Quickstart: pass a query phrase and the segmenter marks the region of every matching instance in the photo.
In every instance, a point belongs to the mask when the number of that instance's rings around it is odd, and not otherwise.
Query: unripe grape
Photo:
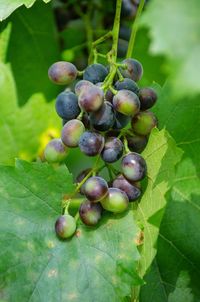
[[[121,129],[125,127],[130,121],[130,117],[119,112],[116,112],[115,115],[115,122],[113,128],[114,129]]]
[[[87,200],[83,202],[80,207],[79,210],[80,219],[81,219],[83,223],[89,226],[95,226],[99,221],[101,217],[102,213],[102,207],[100,203],[94,203],[88,200]]]
[[[83,180],[88,174],[92,169],[90,168],[88,168],[80,172],[76,178],[76,182],[79,183],[81,183]],[[80,190],[80,194],[84,194],[84,189],[85,183],[81,186]]]
[[[130,136],[132,135],[126,137],[128,142],[128,146],[130,150],[137,153],[141,153],[145,148],[148,142],[148,140],[147,136],[138,135],[134,135]]]
[[[88,200],[92,201],[93,202],[97,202],[101,200],[107,195],[108,191],[108,186],[107,182],[101,177],[95,176],[94,177],[90,177],[85,183],[84,188],[84,193]]]
[[[84,125],[80,120],[74,119],[69,121],[63,126],[61,137],[63,143],[67,146],[70,147],[77,147],[81,136],[84,133],[85,129]]]
[[[139,135],[148,135],[151,131],[153,128],[157,126],[157,119],[153,113],[149,111],[142,111],[133,117],[133,118],[131,122],[131,125],[134,132],[135,133]]]
[[[75,219],[71,215],[65,214],[66,215],[61,215],[56,221],[55,225],[55,229],[56,233],[60,238],[65,239],[70,237],[75,233],[76,229],[76,223]]]
[[[48,71],[48,75],[51,81],[57,84],[61,85],[65,85],[70,83],[76,79],[78,72],[76,68],[72,63],[63,61],[59,61],[50,66],[49,70]]]
[[[105,142],[104,148],[102,151],[101,156],[104,161],[110,163],[112,163],[116,161],[122,156],[123,152],[123,145],[120,139],[115,137],[108,137]]]
[[[99,82],[103,82],[107,75],[108,75],[108,71],[104,65],[97,63],[90,65],[85,69],[83,76],[83,79],[91,82],[95,84]]]
[[[104,101],[104,96],[103,92],[99,87],[95,86],[91,87],[87,87],[89,88],[85,91],[82,91],[80,95],[79,96],[79,100],[78,98],[79,105],[84,111],[89,112],[93,112],[98,110],[102,105]]]
[[[141,191],[138,183],[131,183],[121,174],[113,181],[112,186],[113,187],[117,188],[121,190],[126,193],[129,199],[129,201],[133,201],[139,198],[141,194]]]
[[[80,80],[75,86],[75,92],[78,97],[82,92],[87,90],[89,87],[93,87],[93,83],[90,82],[86,80]]]
[[[127,195],[121,190],[117,188],[109,188],[108,190],[108,194],[101,202],[103,208],[114,213],[119,213],[123,212],[128,208],[129,202]]]
[[[91,131],[87,131],[85,132],[84,132],[79,141],[79,147],[81,151],[85,154],[89,156],[95,156],[98,154],[100,154],[104,146],[104,137],[98,133],[96,133]]]
[[[113,101],[113,105],[116,111],[128,116],[133,116],[140,111],[140,104],[139,99],[136,94],[131,91],[127,90],[121,90],[114,96]]]
[[[90,120],[91,124],[94,128],[95,129],[99,131],[106,131],[110,129],[113,125],[115,121],[115,117],[113,107],[110,103],[106,102],[104,102],[104,103],[100,108],[99,110],[91,113],[90,116]]]
[[[78,99],[76,95],[72,92],[70,92],[66,91],[59,94],[56,101],[56,109],[57,113],[62,119],[66,120],[70,120],[76,118],[80,113],[80,108],[78,104]]]
[[[139,88],[136,82],[132,80],[129,78],[124,78],[123,81],[118,80],[115,84],[115,86],[114,86],[116,90],[123,90],[121,89],[129,90],[135,93],[136,94],[140,93],[139,92]]]
[[[155,104],[157,99],[157,95],[155,91],[151,88],[147,88],[149,87],[145,88],[141,88],[139,92],[140,106],[141,111],[146,110],[150,108]]]
[[[50,141],[45,148],[44,152],[44,156],[46,160],[50,163],[58,163],[63,161],[66,159],[68,152],[68,150],[66,146],[62,143],[61,139],[57,138],[55,138]]]
[[[136,153],[132,152],[130,153],[129,153],[122,158],[122,162],[121,167],[122,165],[122,170],[123,174],[127,180],[132,181],[138,181],[144,178],[146,175],[147,168],[146,163],[143,157]]]
[[[123,76],[131,79],[137,82],[138,81],[142,78],[143,72],[143,68],[140,62],[136,60],[131,58],[128,58],[124,60],[123,59],[122,64],[125,64],[126,68],[126,69],[121,68],[120,70]]]

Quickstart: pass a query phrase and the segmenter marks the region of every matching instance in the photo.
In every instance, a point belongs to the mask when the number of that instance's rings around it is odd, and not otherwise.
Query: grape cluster
[[[145,178],[147,171],[146,162],[140,154],[147,145],[149,135],[152,129],[157,126],[157,120],[154,114],[149,110],[155,103],[157,99],[156,92],[150,87],[140,88],[137,83],[141,78],[143,73],[143,68],[140,62],[134,59],[125,59],[118,66],[111,84],[107,85],[110,73],[110,69],[102,64],[96,63],[88,66],[82,73],[78,71],[74,65],[68,62],[58,62],[49,67],[49,77],[55,84],[68,85],[76,79],[73,91],[66,89],[58,95],[55,108],[63,123],[61,138],[50,141],[46,147],[44,153],[46,160],[51,163],[65,161],[69,148],[79,147],[82,153],[88,156],[99,156],[104,161],[106,166],[115,176],[110,179],[109,183],[99,175],[98,168],[90,168],[80,172],[76,179],[79,193],[86,197],[80,206],[79,217],[85,225],[93,226],[97,224],[105,210],[115,213],[120,213],[128,209],[129,203],[138,199],[141,194],[141,186],[140,181]],[[62,238],[69,238],[76,231],[76,221],[68,212],[56,220],[55,228],[57,235]],[[112,164],[119,160],[121,158],[121,171],[117,170]],[[76,80],[81,74],[82,79]]]

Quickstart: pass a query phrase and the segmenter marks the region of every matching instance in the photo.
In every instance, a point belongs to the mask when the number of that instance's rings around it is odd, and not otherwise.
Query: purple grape
[[[157,119],[153,113],[149,111],[142,111],[133,117],[133,118],[131,122],[131,125],[134,132],[135,133],[139,135],[143,135],[144,136],[149,134],[153,128],[157,126]]]
[[[89,174],[89,171],[90,173],[92,169],[90,168],[88,168],[80,172],[76,178],[76,183],[81,183],[85,177]],[[82,194],[84,194],[84,189],[85,183],[81,186],[80,190],[80,194],[84,195]]]
[[[90,120],[91,124],[94,128],[95,129],[99,131],[106,131],[110,129],[113,125],[115,121],[115,117],[113,107],[110,103],[106,102],[105,102],[99,110],[90,114]]]
[[[62,162],[66,159],[68,152],[68,150],[66,146],[62,143],[61,139],[57,138],[55,138],[50,141],[45,148],[44,152],[44,156],[46,160],[50,163],[57,163]]]
[[[143,157],[136,153],[133,152],[129,153],[122,158],[122,164],[121,162],[122,167],[122,170],[123,174],[128,181],[138,181],[142,179],[146,176],[147,168],[146,163]]]
[[[60,85],[64,85],[69,84],[73,81],[74,81],[77,76],[78,72],[76,68],[72,63],[63,61],[59,61],[50,66],[48,73],[49,79],[53,82]]]
[[[98,110],[102,105],[104,101],[104,96],[103,92],[99,87],[95,86],[91,87],[88,87],[88,89],[84,91],[79,95],[79,100],[78,98],[79,105],[84,111],[89,112],[93,112]]]
[[[56,102],[56,109],[57,113],[62,119],[66,120],[70,120],[76,118],[80,113],[80,108],[78,104],[78,99],[76,95],[72,92],[70,92],[66,91],[68,92],[63,92],[58,95]]]
[[[96,63],[96,64],[89,65],[85,70],[83,75],[83,79],[91,82],[95,84],[99,82],[103,82],[107,75],[108,75],[108,71],[104,65]]]
[[[102,207],[100,203],[94,203],[88,200],[87,200],[83,202],[80,207],[79,210],[80,219],[81,219],[83,223],[89,226],[94,226],[98,223],[101,218],[102,212],[103,211]]]
[[[129,199],[129,201],[133,201],[139,198],[141,194],[141,192],[140,187],[138,183],[131,183],[121,174],[113,181],[112,186],[113,187],[117,188],[121,190],[126,193]]]
[[[126,137],[128,142],[128,146],[130,150],[137,153],[141,153],[145,148],[148,142],[148,140],[147,136],[138,135],[134,135],[130,136],[132,135]]]
[[[125,127],[130,121],[130,117],[119,112],[116,112],[115,117],[115,122],[113,128],[114,129],[119,129],[119,130]]]
[[[126,69],[121,68],[120,70],[123,76],[129,78],[130,78],[136,82],[140,80],[142,78],[143,72],[143,68],[140,62],[136,60],[131,58],[128,58],[124,60],[123,59],[122,64],[125,64],[126,68]]]
[[[69,121],[63,126],[61,137],[63,143],[67,146],[70,147],[77,147],[81,136],[84,133],[85,129],[84,125],[80,120],[74,119]]]
[[[123,145],[120,139],[115,137],[108,137],[105,142],[104,148],[102,151],[101,156],[104,161],[110,163],[112,163],[118,160],[123,154]]]
[[[147,88],[149,87],[145,88],[141,88],[139,92],[140,106],[141,111],[146,110],[150,108],[155,104],[157,99],[157,95],[155,91],[151,88]]]
[[[56,233],[60,238],[65,239],[70,237],[75,233],[76,229],[76,223],[75,219],[71,215],[65,214],[66,215],[61,215],[56,221],[55,225],[55,229]]]
[[[75,92],[78,97],[82,92],[87,90],[89,87],[93,87],[93,84],[91,82],[84,80],[82,80],[78,82],[77,83],[75,86]]]
[[[85,131],[87,132],[84,132],[79,141],[79,147],[81,151],[85,154],[89,156],[95,156],[98,154],[100,154],[104,146],[104,137],[97,133],[89,131]]]
[[[110,211],[114,213],[119,213],[123,212],[128,208],[129,202],[127,195],[121,190],[117,188],[109,188],[108,191],[108,195],[101,201],[101,205],[102,205],[104,209]]]
[[[97,202],[103,199],[108,193],[108,186],[107,182],[101,177],[95,176],[94,177],[90,177],[85,183],[84,188],[84,193],[88,200],[92,201],[93,202]]]
[[[115,110],[125,115],[129,116],[133,116],[139,112],[140,108],[140,104],[139,99],[136,94],[131,91],[127,90],[121,90],[114,96],[113,101],[113,105]]]
[[[123,89],[132,91],[133,92],[136,94],[140,93],[139,92],[139,88],[136,82],[132,80],[129,78],[124,78],[124,80],[122,81],[118,80],[115,84],[115,89],[118,90],[118,91]]]

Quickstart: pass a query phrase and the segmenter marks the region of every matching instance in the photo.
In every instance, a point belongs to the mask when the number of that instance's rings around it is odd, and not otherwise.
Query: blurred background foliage
[[[198,230],[200,226],[199,212],[200,206],[199,158],[200,148],[200,101],[200,17],[200,0],[170,0],[166,1],[154,0],[148,0],[146,4],[140,23],[132,56],[140,61],[144,68],[144,75],[139,86],[155,86],[159,93],[159,99],[154,110],[159,120],[159,128],[166,128],[177,144],[184,151],[182,160],[177,166],[176,175],[173,185],[166,196],[168,203],[161,225],[160,234],[157,245],[157,255],[146,276],[147,284],[141,289],[141,301],[150,301],[159,302],[200,301],[200,290],[198,285],[200,278],[200,236]],[[42,1],[34,1],[26,0],[22,1],[2,0],[0,4],[0,16],[3,20],[0,24],[0,134],[1,140],[0,163],[12,165],[16,157],[29,160],[34,160],[42,156],[43,147],[51,137],[59,136],[61,126],[60,121],[54,111],[54,100],[56,96],[64,88],[55,86],[48,80],[47,73],[48,67],[54,62],[61,59],[73,62],[81,71],[86,66],[91,41],[99,37],[112,28],[115,4],[115,0],[83,1],[72,0],[67,1],[53,0],[46,4]],[[122,17],[118,51],[119,62],[125,56],[132,23],[136,12],[139,1],[123,1]],[[78,171],[79,165],[87,167],[89,160],[74,149],[67,161],[69,168]],[[101,51],[105,53],[111,48],[109,41],[103,45]],[[160,217],[156,216],[152,218],[151,223],[155,224]],[[183,220],[189,221],[186,225]]]

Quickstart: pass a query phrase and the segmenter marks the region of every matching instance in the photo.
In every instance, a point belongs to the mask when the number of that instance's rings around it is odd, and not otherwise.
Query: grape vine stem
[[[145,0],[141,0],[137,11],[136,17],[133,23],[132,27],[131,36],[129,42],[128,48],[127,51],[126,58],[131,58],[132,56],[135,40],[138,28],[138,23],[140,22],[138,22],[144,6],[145,2]]]

